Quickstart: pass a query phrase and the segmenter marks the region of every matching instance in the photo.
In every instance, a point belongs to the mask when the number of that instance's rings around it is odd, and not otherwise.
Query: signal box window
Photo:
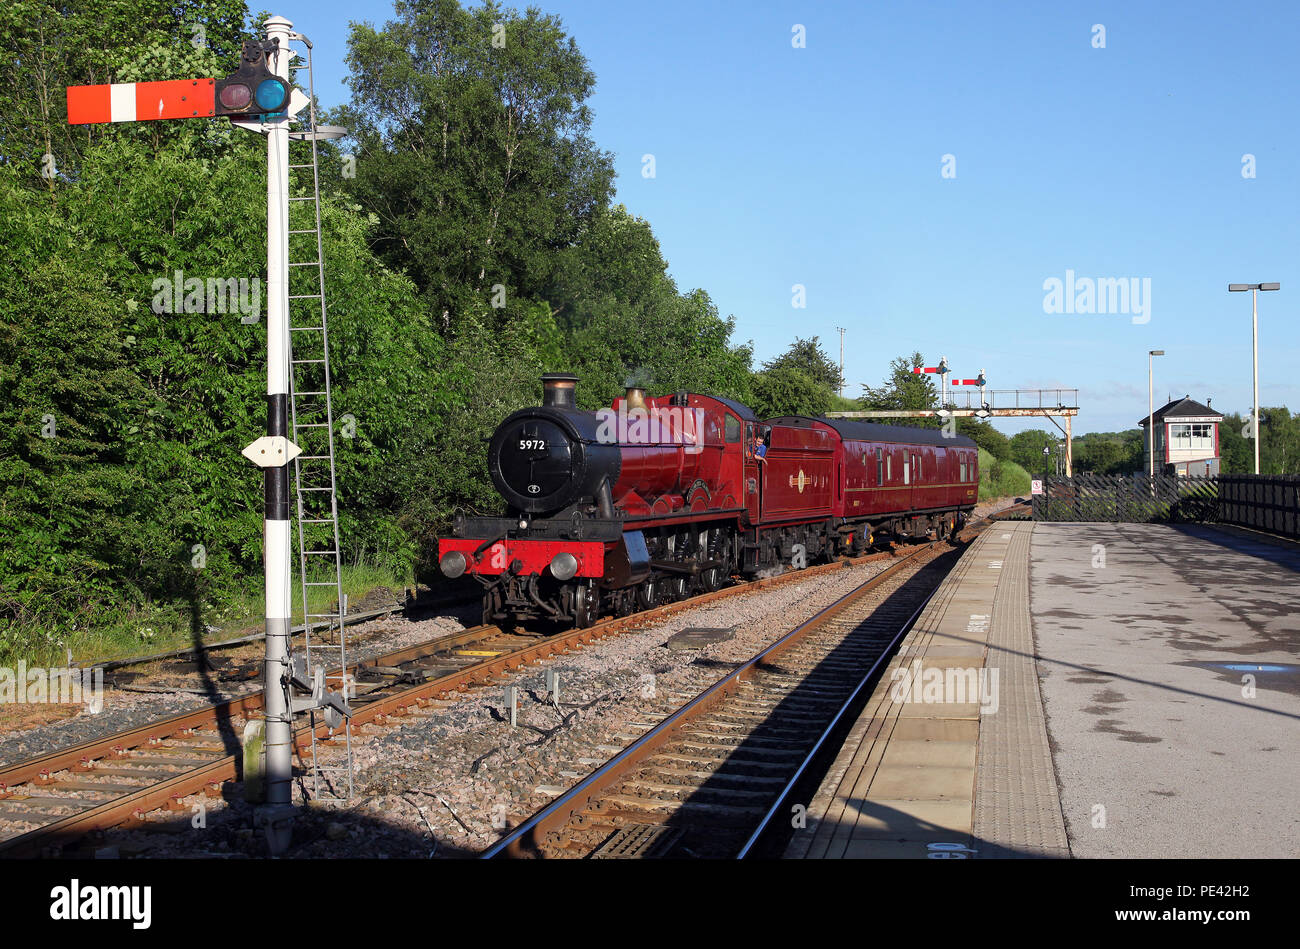
[[[731,444],[740,442],[741,428],[740,420],[728,413],[725,417],[725,442]]]
[[[1198,449],[1213,449],[1213,436],[1211,424],[1201,424],[1174,424],[1170,426],[1171,434],[1171,447],[1175,450]]]

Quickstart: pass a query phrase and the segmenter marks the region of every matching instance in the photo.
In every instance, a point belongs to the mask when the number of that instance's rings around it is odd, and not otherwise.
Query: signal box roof
[[[1196,419],[1214,421],[1221,421],[1224,416],[1208,406],[1192,400],[1188,396],[1170,402],[1153,413],[1155,421],[1190,419]],[[1138,423],[1142,428],[1148,424],[1148,416],[1143,416]]]

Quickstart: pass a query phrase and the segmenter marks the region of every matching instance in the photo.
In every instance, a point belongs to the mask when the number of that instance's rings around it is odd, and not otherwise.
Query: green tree
[[[1220,459],[1220,469],[1222,473],[1253,473],[1253,447],[1248,435],[1251,418],[1249,414],[1230,413],[1225,415],[1218,427]]]
[[[611,157],[595,148],[588,136],[592,117],[586,104],[596,79],[558,19],[531,9],[522,14],[490,2],[468,11],[453,0],[396,0],[396,17],[381,30],[354,22],[349,42],[352,103],[340,113],[357,143],[357,175],[350,185],[361,204],[378,215],[374,246],[394,269],[408,271],[446,325],[486,311],[491,298],[538,299],[553,277],[557,250],[575,244],[593,215],[608,202],[613,176]]]
[[[579,373],[583,380],[578,393],[579,404],[589,408],[606,405],[633,381],[657,392],[686,389],[743,399],[748,398],[752,349],[731,344],[734,319],[721,317],[707,293],[699,289],[679,294],[648,223],[631,215],[621,205],[595,213],[578,243],[559,252],[555,274],[544,294],[564,335],[565,359],[549,368],[567,368]]]
[[[762,368],[766,371],[790,368],[800,371],[811,380],[824,386],[833,393],[838,393],[842,383],[841,376],[838,365],[824,350],[819,343],[819,337],[814,336],[810,339],[797,338],[784,353],[764,363]]]
[[[799,369],[789,365],[765,370],[755,375],[752,384],[753,395],[749,405],[760,418],[790,415],[820,415],[829,410],[833,393],[824,385]]]
[[[200,610],[237,589],[250,589],[261,567],[261,481],[238,452],[265,429],[265,322],[256,310],[251,323],[200,293],[196,308],[175,308],[170,287],[178,278],[259,281],[265,258],[260,241],[248,241],[249,222],[265,219],[258,152],[237,150],[218,162],[151,151],[124,138],[87,148],[77,181],[59,181],[51,196],[30,188],[11,167],[0,178],[0,206],[9,225],[0,235],[0,252],[10,264],[0,275],[0,417],[6,439],[0,482],[7,542],[0,551],[0,622],[51,627],[83,621],[100,610],[198,598]],[[383,553],[394,566],[411,561],[410,543],[397,544],[396,526],[408,499],[392,486],[435,433],[428,393],[441,339],[407,280],[386,271],[366,247],[367,220],[332,200],[322,208],[335,375],[335,418],[352,411],[359,425],[356,442],[339,442],[339,475],[345,544],[351,553]],[[205,548],[201,585],[191,563],[195,544]],[[46,421],[53,421],[56,437],[41,438]]]
[[[11,167],[0,171],[0,211],[7,225],[0,232],[0,252],[7,265],[0,269],[0,531],[6,539],[0,546],[0,656],[14,649],[13,626],[40,627],[48,638],[28,646],[54,647],[62,627],[82,620],[97,601],[143,581],[142,571],[127,569],[147,553],[135,527],[159,496],[153,484],[126,463],[129,439],[138,439],[159,408],[131,366],[133,339],[122,326],[120,300],[96,265],[99,247],[62,227],[56,209],[31,191]]]
[[[1292,475],[1300,472],[1300,425],[1294,415],[1284,406],[1260,408],[1261,441],[1260,446],[1260,473]]]
[[[925,365],[922,353],[916,352],[908,356],[901,356],[891,361],[889,373],[880,387],[868,388],[858,400],[864,410],[917,410],[935,408],[939,402],[937,388],[927,373],[914,374],[911,368]]]
[[[1055,447],[1060,439],[1049,432],[1037,429],[1018,432],[1009,439],[1010,459],[1028,471],[1040,471],[1042,467],[1043,447]],[[1076,449],[1075,467],[1077,468],[1078,462]]]
[[[988,422],[962,417],[956,419],[957,433],[973,439],[978,447],[985,449],[995,458],[1002,460],[1012,460],[1010,440]]]
[[[1144,473],[1147,465],[1142,431],[1138,428],[1121,432],[1095,432],[1076,437],[1073,442],[1073,467],[1076,472],[1100,474],[1125,474]]]

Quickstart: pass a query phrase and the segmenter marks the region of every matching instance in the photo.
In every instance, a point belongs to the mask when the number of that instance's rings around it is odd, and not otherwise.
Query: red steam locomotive
[[[587,627],[602,615],[620,615],[716,589],[731,575],[759,575],[865,550],[882,537],[902,539],[949,535],[959,529],[977,498],[978,452],[972,440],[938,431],[796,415],[760,421],[748,407],[733,400],[684,392],[648,399],[641,388],[631,388],[609,408],[587,413],[574,407],[575,375],[545,374],[543,406],[517,410],[499,425],[488,446],[488,470],[508,509],[503,517],[457,517],[452,536],[439,541],[439,566],[445,577],[473,576],[485,587],[484,622],[540,617]]]

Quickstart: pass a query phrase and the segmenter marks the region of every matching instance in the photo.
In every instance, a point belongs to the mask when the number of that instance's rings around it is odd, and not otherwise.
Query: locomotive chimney
[[[574,395],[576,383],[579,379],[576,375],[568,373],[545,373],[542,378],[544,388],[543,405],[547,407],[567,409],[573,409],[575,405]]]
[[[645,396],[645,391],[643,387],[635,385],[629,385],[626,389],[625,397],[626,407],[629,411],[633,409],[646,409]]]

